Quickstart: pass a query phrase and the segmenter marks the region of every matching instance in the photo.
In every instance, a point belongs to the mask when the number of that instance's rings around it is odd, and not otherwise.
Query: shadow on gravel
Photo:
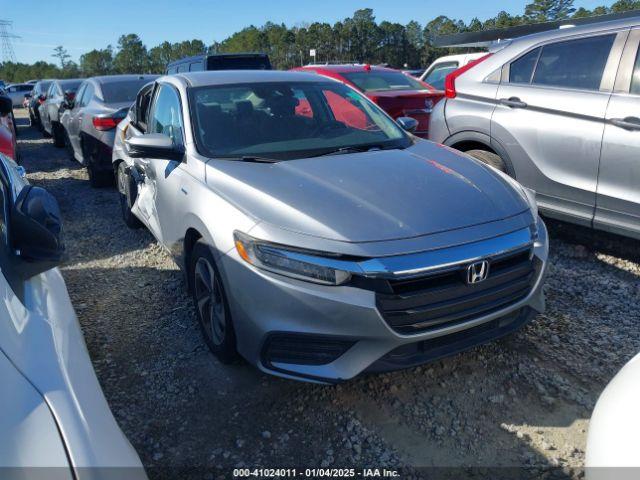
[[[570,244],[582,246],[586,248],[585,253],[589,252],[599,252],[627,260],[636,263],[640,262],[640,241],[630,238],[607,232],[568,223],[552,219],[545,218],[545,222],[548,228],[551,239],[557,239]]]

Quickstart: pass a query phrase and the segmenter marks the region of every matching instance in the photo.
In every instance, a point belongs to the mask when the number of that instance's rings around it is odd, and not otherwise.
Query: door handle
[[[610,120],[610,123],[613,125],[626,130],[636,131],[640,131],[640,118],[634,117],[627,117],[623,119],[615,118]]]
[[[511,97],[507,99],[500,99],[499,102],[502,105],[507,106],[511,108],[526,108],[528,104],[522,101],[517,97]]]

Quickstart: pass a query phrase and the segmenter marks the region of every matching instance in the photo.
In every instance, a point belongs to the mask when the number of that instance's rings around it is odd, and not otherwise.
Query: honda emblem
[[[467,268],[467,273],[466,280],[467,284],[472,285],[480,283],[484,281],[488,278],[489,272],[489,263],[486,259],[482,261],[477,262],[470,264]]]

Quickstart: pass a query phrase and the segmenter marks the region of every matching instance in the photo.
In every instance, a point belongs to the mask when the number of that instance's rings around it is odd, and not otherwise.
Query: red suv
[[[370,99],[381,107],[394,119],[401,117],[411,117],[419,122],[414,134],[420,137],[427,138],[430,115],[434,105],[444,96],[444,92],[435,90],[432,86],[400,71],[384,67],[365,65],[311,65],[294,69],[298,71],[313,71],[319,74],[342,81],[362,92]]]
[[[16,128],[13,115],[11,98],[0,92],[0,153],[4,154],[17,161]]]

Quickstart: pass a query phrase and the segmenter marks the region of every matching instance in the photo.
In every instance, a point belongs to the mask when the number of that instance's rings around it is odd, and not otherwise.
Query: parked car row
[[[195,57],[172,64],[166,76],[127,75],[50,81],[45,93],[38,95],[33,116],[59,148],[66,145],[72,158],[86,166],[92,186],[103,186],[116,178],[123,220],[130,228],[146,227],[183,270],[206,345],[224,364],[242,357],[264,372],[281,377],[323,383],[341,382],[362,374],[419,365],[511,334],[544,310],[544,281],[549,251],[546,227],[538,212],[633,236],[640,236],[637,151],[640,121],[634,112],[640,74],[640,21],[636,18],[537,34],[508,42],[491,54],[444,60],[423,73],[445,92],[399,71],[366,65],[310,66],[283,73],[251,62],[258,57],[233,56],[235,69],[228,71],[220,58]],[[35,191],[48,220],[35,222],[59,233],[59,213],[44,192]],[[9,185],[5,203],[27,217],[32,210],[22,206],[34,189],[21,194]],[[60,240],[46,235],[15,236],[27,246],[12,250],[13,255],[29,255],[29,241]],[[11,289],[20,292],[26,279],[43,274],[35,262]],[[120,439],[115,441],[128,465],[137,463]],[[118,434],[104,410],[100,417],[116,438]],[[86,374],[94,397],[101,401],[90,374]]]
[[[445,76],[444,93],[397,70],[367,65],[312,65],[287,72],[272,72],[262,56],[240,56],[231,62],[249,70],[208,72],[204,69],[226,70],[221,57],[196,56],[170,65],[168,76],[109,76],[68,83],[67,97],[62,82],[52,82],[40,113],[45,132],[51,130],[56,146],[68,145],[71,157],[87,166],[92,186],[108,185],[116,174],[124,221],[131,227],[146,226],[184,268],[208,345],[223,361],[241,355],[267,372],[290,377],[329,381],[351,378],[361,372],[419,362],[425,344],[436,338],[445,353],[460,348],[453,334],[465,330],[465,344],[475,344],[474,326],[483,325],[482,338],[493,338],[521,325],[543,307],[541,288],[546,259],[546,234],[536,209],[569,218],[572,204],[596,216],[596,178],[587,179],[592,157],[600,152],[600,140],[589,132],[606,127],[587,115],[582,102],[563,115],[574,124],[560,128],[551,121],[562,103],[592,96],[607,104],[614,86],[611,72],[626,67],[627,96],[632,93],[638,46],[632,20],[619,21],[542,33],[509,42],[492,54],[448,58],[426,71],[424,75],[462,65]],[[635,161],[628,157],[591,172],[624,182]],[[555,109],[516,98],[512,90],[544,100],[556,93]],[[478,161],[424,141],[400,128],[467,152]],[[637,189],[615,189],[631,207]],[[594,184],[591,204],[582,192],[572,199],[572,192],[587,188]],[[363,337],[360,322],[381,327]],[[335,317],[363,319],[337,326]],[[440,205],[425,218],[423,205]],[[485,328],[495,319],[497,328],[489,335]],[[540,143],[541,121],[549,131]],[[305,320],[310,314],[318,319],[311,327]],[[254,285],[251,289],[236,289],[234,285]],[[439,283],[449,277],[446,290]]]

